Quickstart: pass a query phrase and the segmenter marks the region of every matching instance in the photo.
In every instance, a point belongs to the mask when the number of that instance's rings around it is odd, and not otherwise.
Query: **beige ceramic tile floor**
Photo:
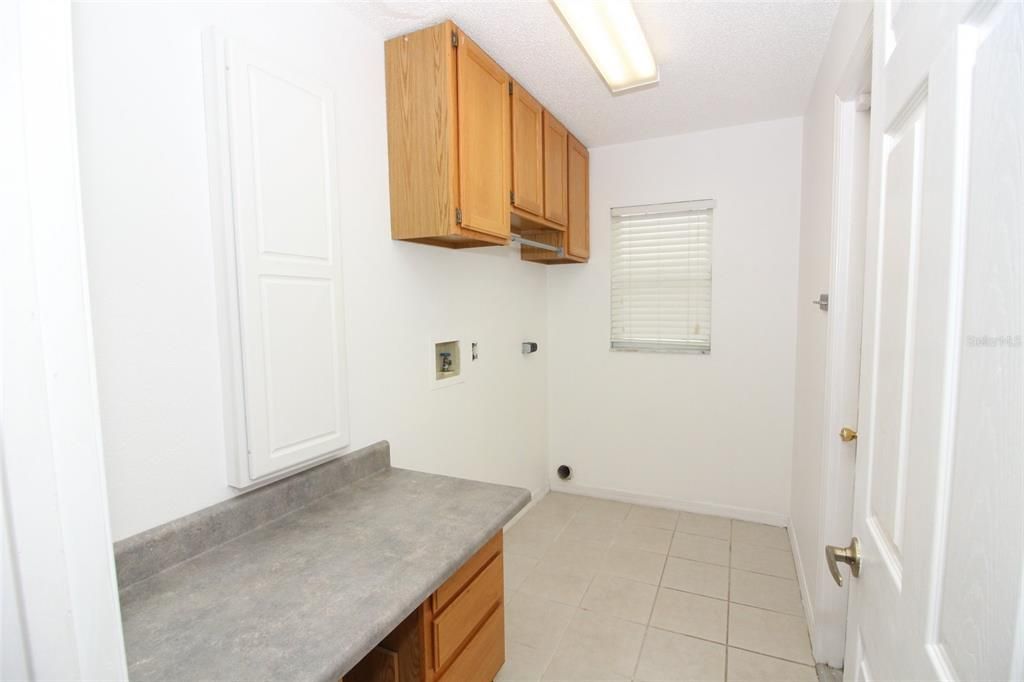
[[[497,678],[501,682],[521,682],[546,680],[668,682],[698,681],[733,682],[816,682],[815,672],[786,530],[776,527],[551,492],[505,534],[506,629],[506,663]]]

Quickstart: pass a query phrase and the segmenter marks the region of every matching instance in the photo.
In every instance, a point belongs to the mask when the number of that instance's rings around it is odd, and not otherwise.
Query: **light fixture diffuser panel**
[[[615,93],[659,82],[658,68],[630,0],[551,0],[612,92]]]

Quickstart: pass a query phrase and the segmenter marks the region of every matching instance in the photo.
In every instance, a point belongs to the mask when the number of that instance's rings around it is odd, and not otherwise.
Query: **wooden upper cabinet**
[[[568,133],[565,127],[546,110],[543,115],[544,177],[544,217],[559,225],[566,225],[568,219],[567,200],[567,169]]]
[[[454,248],[508,243],[510,220],[508,203],[510,152],[509,76],[451,22],[444,23],[386,41],[385,56],[392,239],[415,241]]]
[[[569,133],[567,143],[567,225],[565,231],[545,230],[534,229],[527,233],[531,240],[562,248],[562,254],[524,245],[521,250],[521,258],[527,261],[548,264],[585,263],[589,258],[589,153],[580,141]]]
[[[568,217],[566,251],[568,255],[583,259],[589,259],[589,155],[587,150],[573,135],[568,136]]]
[[[561,252],[523,247],[523,258],[544,263],[583,262],[589,254],[587,151],[566,128],[451,21],[388,40],[385,46],[389,170],[392,238],[454,248],[508,244],[513,230],[524,238],[561,248]]]
[[[509,145],[509,76],[482,50],[460,30],[457,51],[459,180],[463,227],[505,237],[510,234],[510,216],[508,206],[509,180],[507,176]]]
[[[513,206],[539,216],[544,213],[543,151],[543,125],[544,111],[542,106],[517,83],[513,83],[511,102],[512,140],[512,178]]]

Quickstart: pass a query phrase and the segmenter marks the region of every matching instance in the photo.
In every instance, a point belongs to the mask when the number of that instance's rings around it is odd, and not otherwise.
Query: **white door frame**
[[[867,144],[867,127],[858,128],[861,93],[870,92],[873,22],[870,13],[840,80],[835,97],[834,118],[833,184],[830,293],[826,338],[825,400],[821,450],[823,459],[820,482],[819,513],[821,520],[816,545],[812,546],[816,578],[815,611],[812,647],[817,661],[835,667],[842,667],[845,650],[848,585],[837,587],[830,574],[824,556],[824,545],[829,544],[845,545],[849,540],[852,524],[855,444],[841,442],[837,434],[844,425],[856,428],[858,400],[864,243],[866,224],[867,158],[858,162],[858,143]]]
[[[3,532],[0,679],[86,679],[127,680],[127,674],[108,512],[79,187],[71,31],[71,8],[69,0],[16,0],[0,4],[0,88],[5,98],[0,115],[0,247],[0,516]]]

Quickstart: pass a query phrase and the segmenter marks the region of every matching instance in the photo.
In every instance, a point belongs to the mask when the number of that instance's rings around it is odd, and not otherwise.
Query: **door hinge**
[[[455,208],[455,221],[457,225],[462,225],[463,217],[462,213],[461,208]]]
[[[509,95],[513,95],[513,83],[510,79],[508,85],[508,91]]]
[[[515,203],[515,196],[514,191],[510,191],[510,203],[513,204]]]
[[[457,48],[459,45],[459,40],[457,32],[453,31],[452,30],[451,37],[451,41],[452,47]]]

